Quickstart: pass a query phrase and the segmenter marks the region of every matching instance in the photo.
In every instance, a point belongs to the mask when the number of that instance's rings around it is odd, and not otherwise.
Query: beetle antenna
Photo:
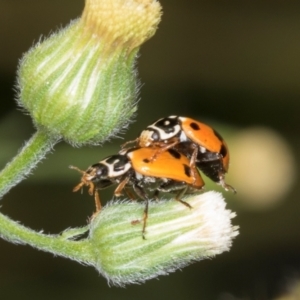
[[[86,172],[82,170],[77,167],[70,165],[69,168],[75,170],[84,175],[85,173],[86,175]]]

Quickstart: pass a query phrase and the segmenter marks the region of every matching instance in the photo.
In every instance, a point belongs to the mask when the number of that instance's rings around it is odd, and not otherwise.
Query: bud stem
[[[52,253],[56,255],[67,257],[76,261],[87,264],[91,264],[91,254],[90,247],[87,240],[79,241],[73,241],[67,239],[82,234],[87,231],[87,227],[73,229],[66,231],[60,235],[48,235],[40,233],[25,227],[7,217],[0,213],[0,237],[11,242],[18,244],[26,244],[34,247],[40,250],[46,251]],[[70,231],[70,234],[67,233]]]
[[[45,156],[53,147],[58,141],[58,139],[48,135],[42,130],[38,130],[19,152],[17,156],[10,162],[6,165],[4,169],[0,172],[0,199],[14,186],[23,180],[26,176],[30,174],[32,170]]]

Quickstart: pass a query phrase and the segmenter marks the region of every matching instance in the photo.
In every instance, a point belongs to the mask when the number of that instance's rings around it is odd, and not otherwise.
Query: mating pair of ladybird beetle
[[[95,214],[101,210],[101,203],[98,191],[112,185],[117,184],[114,195],[121,196],[123,189],[130,198],[134,198],[131,192],[132,188],[137,196],[146,201],[143,220],[143,236],[144,236],[148,214],[149,191],[153,191],[156,198],[160,192],[177,192],[175,199],[189,207],[191,206],[181,199],[184,194],[191,193],[201,190],[204,186],[204,182],[198,170],[200,170],[215,182],[219,184],[227,190],[236,190],[225,182],[225,174],[228,170],[229,160],[228,148],[222,137],[212,128],[191,118],[172,116],[158,120],[144,130],[136,140],[125,143],[122,150],[117,154],[110,156],[91,166],[85,172],[73,166],[70,167],[79,171],[82,175],[81,181],[72,191],[77,191],[84,186],[89,186],[89,194],[95,197],[96,210]],[[134,143],[133,147],[125,148],[129,143]]]
[[[153,160],[162,152],[168,149],[172,148],[185,155],[191,160],[191,164],[195,164],[197,168],[201,170],[205,175],[215,182],[220,185],[226,190],[231,190],[235,193],[235,189],[231,186],[225,183],[225,175],[228,171],[229,165],[229,151],[226,143],[220,134],[212,128],[205,124],[197,121],[190,118],[177,116],[170,116],[158,120],[154,123],[146,128],[135,141],[140,147],[158,147],[157,151],[151,159]]]

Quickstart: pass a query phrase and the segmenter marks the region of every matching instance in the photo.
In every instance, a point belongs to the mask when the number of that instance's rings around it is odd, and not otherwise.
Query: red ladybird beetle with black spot
[[[160,192],[177,192],[175,199],[191,209],[189,204],[181,199],[184,194],[189,193],[193,193],[202,189],[204,185],[203,179],[196,167],[190,166],[190,159],[185,156],[174,149],[167,149],[158,156],[156,160],[148,160],[160,149],[152,148],[131,148],[133,149],[123,150],[118,154],[110,156],[91,166],[85,172],[73,166],[69,167],[76,170],[82,174],[81,182],[74,187],[73,191],[78,191],[84,186],[89,186],[89,194],[95,196],[96,211],[93,216],[100,212],[101,208],[101,204],[98,191],[108,187],[114,184],[118,184],[114,192],[114,196],[121,196],[123,189],[131,199],[133,197],[128,188],[132,188],[138,197],[146,201],[143,220],[143,238],[148,214],[148,202],[149,198],[148,191],[154,191],[155,197]]]
[[[156,121],[145,129],[136,140],[138,147],[155,147],[159,149],[155,153],[150,159],[153,160],[157,159],[165,150],[173,148],[190,158],[194,156],[196,166],[207,176],[226,190],[232,190],[235,194],[236,190],[225,182],[225,175],[228,171],[229,165],[229,151],[226,143],[220,134],[211,127],[205,124],[191,118],[179,116],[169,116]]]

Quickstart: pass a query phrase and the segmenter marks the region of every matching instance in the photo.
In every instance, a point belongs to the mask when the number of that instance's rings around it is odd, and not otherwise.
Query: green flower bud
[[[141,220],[145,203],[129,202],[122,202],[122,206],[114,202],[104,208],[94,219],[91,224],[90,235],[91,248],[95,258],[95,266],[102,275],[106,277],[111,284],[122,286],[131,283],[139,283],[158,276],[167,274],[194,262],[228,251],[232,243],[232,239],[238,234],[237,227],[231,225],[231,219],[236,215],[225,208],[226,204],[220,193],[213,191],[183,199],[192,206],[192,210],[176,201],[163,201],[150,203],[148,220],[146,230],[146,239],[142,239],[142,222],[134,225],[134,220]]]
[[[69,142],[76,145],[88,143],[98,144],[115,135],[128,123],[130,118],[136,110],[137,97],[139,86],[136,76],[135,61],[140,45],[152,36],[155,32],[161,16],[161,5],[155,0],[116,0],[112,1],[102,0],[86,0],[85,7],[81,18],[74,21],[68,26],[36,45],[26,53],[20,63],[18,72],[19,104],[30,113],[36,126],[47,130],[49,134],[63,138]]]

